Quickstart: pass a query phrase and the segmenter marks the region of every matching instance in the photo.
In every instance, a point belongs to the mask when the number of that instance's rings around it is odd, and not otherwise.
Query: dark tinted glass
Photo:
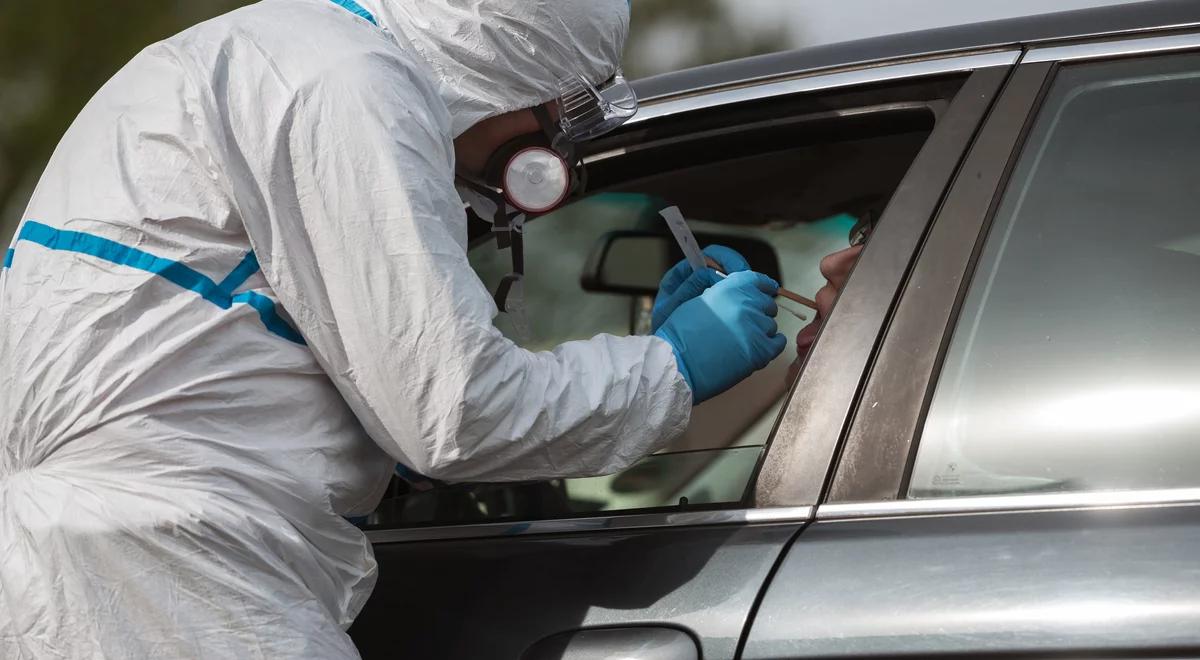
[[[1200,55],[1182,55],[1069,66],[1061,70],[1032,130],[993,223],[954,333],[920,442],[909,493],[910,498],[1010,492],[1174,488],[1200,485]]]

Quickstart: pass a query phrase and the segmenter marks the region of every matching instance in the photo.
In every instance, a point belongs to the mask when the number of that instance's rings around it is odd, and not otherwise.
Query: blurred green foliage
[[[631,32],[624,57],[623,67],[628,75],[634,79],[669,71],[782,50],[790,47],[791,39],[785,26],[780,25],[772,29],[752,28],[734,19],[735,0],[724,2],[717,0],[632,0]]]
[[[138,51],[193,24],[248,3],[244,0],[81,0],[41,2],[12,1],[0,3],[0,235],[6,245],[40,173],[61,135],[93,93]],[[626,69],[633,78],[677,68],[781,49],[786,43],[782,33],[743,33],[732,29],[727,7],[717,0],[634,0],[633,29],[626,57]]]
[[[0,2],[0,229],[8,239],[47,159],[64,131],[95,91],[136,53],[149,44],[172,35],[187,26],[247,3],[242,0],[73,0],[69,2]]]

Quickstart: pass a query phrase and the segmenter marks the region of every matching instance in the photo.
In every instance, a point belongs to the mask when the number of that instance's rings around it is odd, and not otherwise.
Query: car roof
[[[695,92],[703,89],[744,83],[759,79],[790,76],[819,70],[964,51],[1057,41],[1105,35],[1115,35],[1200,25],[1200,3],[1196,0],[1152,0],[1138,2],[918,31],[825,45],[734,60],[646,78],[635,82],[634,89],[643,100]]]

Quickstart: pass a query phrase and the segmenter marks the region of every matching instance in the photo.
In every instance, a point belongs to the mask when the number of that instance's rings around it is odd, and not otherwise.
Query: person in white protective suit
[[[688,425],[691,405],[728,387],[780,353],[784,342],[774,328],[773,282],[745,271],[720,280],[702,271],[664,287],[656,336],[597,337],[538,354],[520,349],[494,328],[497,305],[468,264],[466,218],[455,184],[455,149],[472,154],[468,128],[554,101],[565,69],[597,84],[613,77],[628,26],[627,0],[266,0],[199,25],[142,51],[95,95],[61,140],[29,204],[0,275],[0,658],[357,658],[346,630],[372,591],[377,568],[365,534],[344,519],[374,509],[397,463],[439,480],[493,482],[612,473],[666,444]]]

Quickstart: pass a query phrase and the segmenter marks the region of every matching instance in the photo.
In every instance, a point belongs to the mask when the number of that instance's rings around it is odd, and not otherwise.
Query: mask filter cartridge
[[[554,209],[566,199],[571,189],[571,173],[566,161],[554,150],[542,147],[528,147],[515,154],[508,162],[504,170],[502,187],[509,203],[519,210],[533,214],[544,213]]]

